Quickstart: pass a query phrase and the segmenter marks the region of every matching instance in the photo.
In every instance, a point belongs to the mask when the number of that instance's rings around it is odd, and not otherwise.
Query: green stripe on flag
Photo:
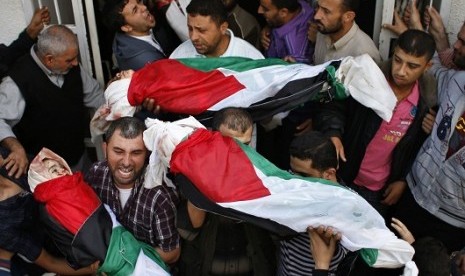
[[[242,149],[245,152],[252,164],[267,176],[271,176],[278,177],[285,180],[294,179],[300,179],[326,185],[337,186],[342,188],[346,188],[345,187],[337,183],[320,178],[304,177],[297,175],[292,174],[286,171],[280,169],[273,164],[250,147],[236,140],[236,142]]]
[[[290,65],[290,63],[286,62],[281,59],[276,58],[258,59],[254,60],[254,59],[239,57],[221,57],[219,58],[190,58],[176,59],[180,62],[187,66],[203,71],[207,72],[219,68],[223,68],[238,72],[241,72],[253,69],[258,68],[275,65]]]
[[[107,275],[122,276],[131,275],[135,268],[137,259],[141,250],[143,250],[146,256],[150,258],[153,262],[157,264],[167,272],[168,268],[154,248],[149,245],[139,241],[128,231],[121,226],[113,228],[107,252],[106,258],[97,271],[99,273],[106,273]]]
[[[359,253],[364,261],[371,267],[376,263],[378,256],[378,250],[376,249],[368,248],[370,249],[364,248],[359,251],[361,253]]]

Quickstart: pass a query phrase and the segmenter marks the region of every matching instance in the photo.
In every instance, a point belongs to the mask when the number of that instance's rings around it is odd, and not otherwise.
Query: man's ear
[[[334,181],[338,180],[337,179],[336,174],[336,169],[334,168],[328,168],[330,169],[326,169],[323,173],[323,178],[327,180]]]
[[[221,22],[220,29],[221,33],[224,35],[225,35],[229,26],[228,22],[226,21],[222,23]]]
[[[429,69],[430,69],[433,64],[433,61],[431,60],[426,64],[425,68],[424,73]]]
[[[343,23],[347,23],[355,21],[354,20],[356,15],[355,12],[351,11],[348,11],[344,13],[342,17],[343,21]]]
[[[46,65],[51,65],[53,61],[53,55],[49,54],[46,54],[44,57],[45,66]]]
[[[122,26],[121,25],[121,30],[125,33],[131,32],[132,31],[132,27],[130,25],[126,24]]]
[[[280,18],[284,18],[288,16],[289,12],[290,11],[286,8],[282,8],[278,10],[278,14]]]

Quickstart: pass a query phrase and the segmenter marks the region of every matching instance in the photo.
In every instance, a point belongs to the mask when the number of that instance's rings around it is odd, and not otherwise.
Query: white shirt
[[[230,57],[234,56],[255,59],[265,59],[261,52],[256,49],[253,45],[242,39],[234,36],[234,35],[230,29],[227,29],[230,39],[229,44],[226,50],[220,57]],[[191,40],[189,39],[177,47],[170,56],[169,58],[173,59],[180,58],[188,58],[205,57],[207,56],[198,53],[193,45]]]

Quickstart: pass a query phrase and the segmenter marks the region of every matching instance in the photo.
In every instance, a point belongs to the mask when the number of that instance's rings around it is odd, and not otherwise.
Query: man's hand
[[[421,23],[421,19],[419,9],[418,11],[416,0],[412,0],[409,5],[407,5],[406,9],[405,9],[403,17],[403,21],[410,29],[414,29],[423,30],[423,27]]]
[[[346,162],[345,152],[344,149],[341,139],[339,137],[333,136],[335,137],[330,137],[330,138],[334,145],[335,145],[338,158],[344,162]]]
[[[270,28],[269,26],[265,26],[261,31],[260,36],[260,40],[262,47],[264,50],[268,50],[269,47],[271,42],[270,33]]]
[[[41,30],[45,27],[43,26],[46,25],[50,23],[50,15],[47,7],[43,7],[41,8],[40,8],[35,11],[30,23],[29,24],[26,29],[26,31],[28,34],[32,39],[36,39]]]
[[[383,195],[384,196],[384,200],[380,202],[386,205],[391,205],[396,204],[402,195],[407,185],[408,184],[404,181],[396,181],[389,184]]]
[[[427,10],[427,15],[430,22],[429,27],[429,32],[433,37],[436,43],[436,49],[439,53],[440,52],[446,49],[450,48],[450,46],[447,37],[446,31],[441,17],[438,11],[433,7],[429,7]]]
[[[143,108],[144,108],[150,112],[154,113],[155,114],[159,114],[161,110],[160,106],[158,105],[156,105],[155,100],[149,98],[145,98],[142,104]]]
[[[11,178],[13,175],[16,179],[20,177],[27,172],[29,162],[25,151],[23,147],[16,138],[12,137],[7,137],[2,141],[2,145],[9,150],[10,150],[10,154],[4,159],[2,164],[8,172],[8,174]]]
[[[313,122],[311,118],[309,118],[296,127],[295,137],[303,134],[307,132],[308,131],[312,130],[313,126]]]
[[[307,32],[307,39],[313,44],[317,43],[316,42],[317,32],[318,34],[317,24],[314,22],[310,21],[309,24],[309,26]]]
[[[399,35],[401,34],[408,29],[406,25],[402,19],[401,19],[399,14],[398,11],[394,11],[394,24],[383,24],[382,27],[392,32],[397,35]]]
[[[336,233],[331,227],[319,226],[317,229],[310,227],[307,229],[310,239],[310,248],[315,264],[315,269],[329,269],[330,263],[336,249],[336,243],[341,239],[341,235]]]
[[[409,230],[401,221],[396,218],[393,217],[392,220],[391,225],[399,234],[401,238],[410,244],[412,244],[415,240],[415,239]]]
[[[431,134],[432,130],[433,129],[436,116],[436,111],[430,108],[428,113],[427,113],[423,119],[422,124],[422,130],[427,134]]]
[[[286,56],[282,59],[285,61],[289,63],[295,63],[297,62],[295,58],[294,57],[289,55],[290,56]]]

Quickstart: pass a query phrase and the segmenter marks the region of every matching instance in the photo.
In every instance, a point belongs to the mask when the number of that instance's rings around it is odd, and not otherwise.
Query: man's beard
[[[318,30],[320,33],[325,35],[332,34],[339,32],[342,28],[342,22],[340,21],[338,21],[336,25],[334,27],[330,28],[326,28],[322,30],[321,31],[320,26],[323,26],[323,28],[325,27],[321,24],[318,24],[318,20],[317,22],[317,26]]]

